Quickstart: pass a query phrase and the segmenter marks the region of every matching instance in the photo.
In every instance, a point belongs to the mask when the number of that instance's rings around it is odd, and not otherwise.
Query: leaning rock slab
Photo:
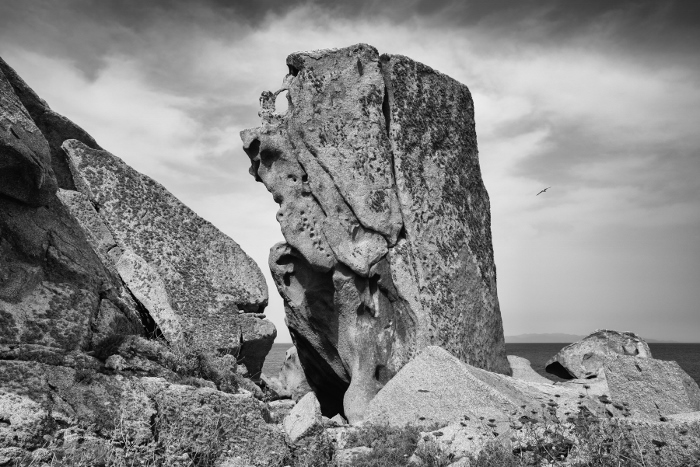
[[[676,362],[629,356],[617,355],[607,359],[604,364],[604,368],[612,401],[625,404],[633,416],[656,420],[669,415],[695,412],[700,410],[700,389],[697,384]]]
[[[360,44],[346,48],[294,53],[287,58],[289,72],[280,91],[262,93],[261,102],[262,126],[241,133],[253,177],[265,184],[280,207],[277,217],[286,241],[271,248],[269,263],[277,287],[284,300],[287,322],[309,382],[328,417],[343,411],[351,422],[362,420],[370,400],[417,352],[429,345],[441,345],[467,363],[496,372],[509,374],[496,289],[488,197],[480,175],[472,100],[468,87],[405,56],[382,55],[369,45]],[[285,115],[275,114],[275,98],[286,89],[290,107]]]
[[[504,433],[512,423],[524,416],[539,418],[547,416],[553,411],[564,419],[567,413],[577,412],[579,406],[584,405],[595,413],[605,409],[598,400],[586,396],[585,392],[553,384],[521,381],[511,377],[486,371],[464,363],[440,347],[430,346],[425,349],[402,369],[376,396],[370,404],[367,416],[369,422],[402,426],[406,424],[415,424],[425,426],[437,425],[444,426],[455,423],[481,431]]]
[[[285,418],[283,422],[284,429],[289,437],[292,443],[294,443],[304,437],[317,432],[318,430],[322,429],[322,418],[320,404],[313,393],[309,393],[296,404]]]
[[[0,66],[0,193],[19,201],[34,206],[45,205],[56,191],[57,183],[51,164],[51,156],[49,146],[44,136],[34,122]],[[0,64],[4,63],[0,58]]]
[[[565,379],[579,378],[584,379],[597,377],[606,359],[611,356],[618,355],[628,355],[643,358],[651,358],[651,352],[647,343],[641,338],[630,332],[620,332],[612,330],[598,330],[578,342],[566,346],[546,363],[545,371]]]
[[[276,333],[273,323],[255,316],[263,311],[267,303],[267,291],[264,279],[258,267],[240,248],[236,243],[184,205],[158,183],[134,170],[118,158],[105,151],[92,149],[76,140],[69,140],[62,145],[68,156],[73,177],[78,190],[95,208],[95,212],[113,233],[116,246],[107,252],[111,264],[168,339],[177,341],[183,333],[205,347],[221,351],[237,351],[251,374],[259,373],[265,356],[271,347]],[[87,231],[91,232],[90,223],[84,222]]]

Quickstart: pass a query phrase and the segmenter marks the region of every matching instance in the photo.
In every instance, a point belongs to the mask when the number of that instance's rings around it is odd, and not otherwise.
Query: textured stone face
[[[566,346],[546,363],[545,371],[565,379],[577,378],[584,379],[592,379],[599,376],[606,360],[617,355],[624,355],[642,358],[651,358],[651,352],[647,343],[633,333],[610,330],[598,330],[580,341]]]
[[[195,340],[219,351],[240,351],[239,357],[252,374],[258,373],[276,334],[274,325],[260,316],[267,303],[267,288],[260,269],[240,248],[237,244],[180,202],[157,182],[137,172],[116,157],[105,151],[92,149],[76,140],[68,140],[64,144],[75,184],[82,196],[98,209],[99,215],[114,237],[115,246],[106,252],[106,262],[114,268],[141,304],[146,308],[165,337],[171,341],[179,339],[183,332]],[[87,232],[103,232],[85,222]]]
[[[309,381],[327,416],[343,411],[351,422],[361,419],[372,396],[419,350],[428,345],[440,345],[474,366],[509,374],[495,281],[488,196],[480,176],[471,96],[467,87],[406,57],[379,55],[375,48],[361,44],[349,48],[297,53],[288,56],[289,72],[280,91],[262,93],[261,127],[241,132],[245,150],[252,161],[251,174],[264,183],[280,206],[277,217],[287,242],[272,247],[269,263],[278,289],[285,301],[286,319]],[[275,114],[275,97],[286,89],[290,107],[285,115]]]
[[[237,352],[253,376],[258,372],[276,334],[275,326],[260,315],[267,303],[267,288],[260,270],[235,242],[193,213],[156,182],[141,175],[110,154],[101,150],[91,137],[71,121],[53,112],[4,61],[0,60],[0,353],[9,355],[18,345],[41,346],[42,352],[91,351],[104,339],[118,335],[164,335],[172,342],[184,333],[205,350]]]
[[[51,165],[51,158],[48,143],[22,103],[16,95],[12,86],[0,67],[0,194],[5,195],[29,205],[38,206],[46,204],[57,189],[57,184]]]
[[[700,389],[695,381],[674,361],[664,361],[655,359],[616,354],[610,356],[605,360],[604,367],[611,399],[616,402],[624,403],[629,409],[633,416],[655,420],[670,415],[700,411]]]

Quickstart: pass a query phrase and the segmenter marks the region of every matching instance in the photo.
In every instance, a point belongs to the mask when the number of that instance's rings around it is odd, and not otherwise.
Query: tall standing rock
[[[286,320],[309,381],[327,416],[343,411],[350,421],[361,420],[372,397],[413,355],[428,345],[440,345],[473,366],[509,374],[498,302],[490,227],[489,199],[480,175],[471,94],[465,85],[403,56],[379,55],[375,48],[361,44],[346,48],[296,53],[287,58],[289,72],[280,91],[262,93],[261,102],[262,127],[241,132],[245,150],[252,161],[251,174],[264,183],[280,206],[277,217],[287,242],[272,247],[269,263],[279,291],[285,302]],[[289,110],[283,115],[275,114],[275,100],[281,91],[288,91]]]

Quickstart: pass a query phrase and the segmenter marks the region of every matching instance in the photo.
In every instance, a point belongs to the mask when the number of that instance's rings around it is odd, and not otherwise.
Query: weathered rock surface
[[[284,419],[283,423],[284,429],[289,437],[290,441],[293,443],[306,436],[316,433],[322,429],[322,418],[320,405],[315,395],[313,392],[307,394],[295,405]]]
[[[0,419],[7,422],[0,424],[0,457],[9,462],[26,460],[32,452],[35,458],[43,452],[49,459],[56,454],[78,466],[78,460],[97,462],[100,455],[118,459],[134,459],[149,458],[156,454],[169,466],[182,459],[207,458],[212,464],[234,457],[245,459],[245,465],[265,466],[280,465],[287,451],[283,434],[267,423],[268,414],[265,405],[250,396],[223,393],[214,389],[172,384],[160,378],[140,378],[101,374],[85,368],[75,369],[30,362],[0,361]]]
[[[75,139],[94,149],[101,149],[92,137],[80,127],[65,117],[53,111],[46,102],[37,95],[25,82],[4,60],[0,57],[0,72],[4,73],[7,80],[11,85],[16,95],[22,103],[33,121],[39,129],[48,144],[50,153],[50,161],[58,186],[65,189],[74,190],[75,186],[69,170],[66,155],[61,148],[62,143],[68,139]]]
[[[545,384],[551,383],[551,381],[537,373],[536,371],[532,369],[530,361],[522,357],[512,355],[508,355],[507,358],[512,371],[512,378],[520,380],[530,382],[544,383]]]
[[[178,339],[182,333],[218,351],[240,350],[239,357],[251,373],[257,375],[277,333],[273,324],[256,316],[267,306],[267,288],[260,269],[233,241],[181,203],[161,185],[131,168],[118,158],[105,151],[94,150],[75,140],[68,140],[62,145],[69,157],[70,167],[85,210],[72,209],[87,231],[94,232],[102,240],[104,228],[95,229],[93,219],[101,219],[114,237],[108,241],[98,243],[96,247],[105,251],[106,261],[116,270],[132,292],[153,318],[160,331],[170,340]],[[96,206],[92,215],[80,215],[91,206]]]
[[[84,131],[52,110],[0,59],[0,465],[39,465],[57,455],[67,465],[98,465],[113,460],[156,458],[168,465],[185,465],[194,462],[210,465],[280,465],[288,452],[282,430],[273,426],[266,406],[255,398],[264,396],[259,387],[236,373],[236,357],[245,358],[249,369],[259,367],[275,335],[274,326],[260,317],[268,296],[259,270],[235,243],[193,214],[155,182],[134,172],[114,157],[102,151]],[[78,138],[65,146],[85,157],[76,161],[79,192],[61,146],[67,138]],[[167,225],[160,216],[167,216],[180,225]],[[102,186],[97,175],[112,176]],[[190,327],[198,324],[204,329],[190,333]],[[169,344],[158,338],[167,333]],[[155,229],[170,229],[169,235]],[[123,217],[115,222],[115,211]],[[117,189],[126,190],[120,198]]]
[[[267,384],[276,392],[278,396],[291,398],[297,401],[312,390],[307,381],[297,353],[296,347],[293,346],[286,351],[284,362],[278,376],[267,379]]]
[[[523,417],[542,417],[542,406],[553,409],[564,418],[564,413],[575,411],[583,404],[593,411],[604,410],[604,405],[595,398],[587,397],[584,392],[547,382],[543,383],[521,381],[511,377],[490,372],[466,364],[440,347],[430,345],[402,369],[376,396],[370,404],[366,419],[371,423],[387,423],[394,426],[401,426],[407,424],[426,426],[439,425],[443,426],[453,423],[463,423],[477,430],[503,433],[515,421]]]
[[[665,456],[689,456],[700,447],[700,421],[688,394],[696,394],[697,384],[687,393],[683,392],[683,380],[674,370],[676,365],[652,359],[618,355],[609,358],[605,365],[605,373],[618,375],[624,381],[607,395],[591,394],[588,387],[573,387],[568,384],[531,382],[490,372],[467,365],[439,347],[428,347],[401,370],[372,400],[365,423],[402,427],[407,424],[429,427],[431,431],[422,432],[416,454],[436,452],[455,461],[478,455],[481,450],[495,444],[502,445],[508,454],[518,452],[526,458],[536,452],[545,460],[548,456],[564,465],[577,465],[595,455],[600,456],[601,449],[613,450],[631,446],[625,455],[646,453],[645,465],[664,465]],[[663,407],[667,417],[659,418],[661,411],[653,404],[661,398],[668,398]],[[655,376],[641,374],[635,367],[635,362],[640,362],[644,369]],[[685,410],[684,414],[669,415],[674,411]],[[615,439],[616,446],[609,446],[609,439]],[[641,376],[628,375],[631,369]],[[647,409],[655,412],[655,416],[648,416]]]
[[[548,361],[545,368],[547,372],[565,379],[579,378],[580,379],[595,378],[603,367],[604,362],[608,357],[616,355],[628,355],[643,358],[651,358],[651,352],[647,343],[632,332],[620,332],[612,330],[598,330],[580,341],[567,346]]]
[[[700,411],[700,389],[697,384],[676,362],[631,356],[615,355],[605,359],[604,368],[611,400],[618,403],[624,403],[632,415],[639,418],[648,418],[655,420],[675,414]]]
[[[466,362],[493,371],[509,373],[495,283],[488,196],[480,176],[471,94],[465,85],[405,57],[379,54],[373,47],[361,44],[347,48],[296,53],[288,57],[289,72],[280,91],[262,93],[261,127],[241,132],[245,150],[252,161],[251,174],[264,183],[280,206],[277,217],[287,242],[272,247],[269,263],[278,289],[285,302],[286,320],[308,380],[328,417],[343,411],[351,422],[361,420],[371,399],[420,349],[432,344],[443,346]],[[290,107],[285,115],[275,114],[275,97],[286,89]]]
[[[57,189],[57,184],[51,165],[51,158],[49,146],[44,136],[31,118],[29,113],[15,93],[13,88],[0,65],[0,193],[32,206],[41,206],[48,202]]]

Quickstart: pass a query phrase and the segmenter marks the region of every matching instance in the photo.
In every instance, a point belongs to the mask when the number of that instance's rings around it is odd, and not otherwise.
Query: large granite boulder
[[[617,355],[627,355],[642,358],[651,358],[651,352],[647,343],[632,332],[620,332],[612,330],[598,330],[579,341],[566,346],[546,363],[545,371],[565,379],[590,379],[598,377],[607,358]]]
[[[0,186],[0,354],[33,360],[40,353],[45,358],[60,358],[65,351],[81,350],[88,351],[107,336],[115,334],[146,334],[137,304],[117,274],[105,266],[90,244],[80,225],[56,195],[57,183],[51,164],[50,146],[17,92],[17,85],[26,86],[4,62],[0,60]],[[31,347],[31,351],[17,352],[17,346]]]
[[[52,110],[0,59],[0,465],[43,465],[59,458],[64,465],[105,465],[149,459],[160,465],[281,465],[288,453],[283,432],[273,426],[259,386],[237,374],[238,359],[257,372],[275,336],[274,326],[262,318],[268,294],[260,271],[237,244],[197,216],[155,182],[139,174],[100,148],[84,131]]]
[[[269,264],[279,292],[285,300],[286,320],[310,385],[316,392],[325,416],[344,412],[350,421],[361,420],[372,397],[421,349],[434,343],[448,349],[465,362],[493,371],[509,374],[496,289],[488,198],[480,174],[471,94],[465,85],[403,56],[379,55],[375,48],[362,43],[351,47],[291,54],[287,60],[289,72],[280,91],[262,93],[261,102],[262,127],[241,132],[245,150],[252,161],[251,174],[266,186],[280,206],[277,217],[286,241],[271,248]],[[290,108],[285,115],[275,114],[275,98],[286,90]]]
[[[605,359],[604,370],[611,400],[627,407],[631,415],[636,417],[657,420],[666,418],[670,415],[700,411],[700,389],[695,381],[674,361],[665,361],[634,356],[615,355]]]
[[[239,361],[245,364],[250,374],[259,374],[264,360],[276,335],[276,328],[261,315],[267,303],[267,288],[261,272],[253,261],[236,243],[179,201],[160,184],[134,170],[118,158],[105,151],[92,149],[76,140],[69,140],[63,143],[78,192],[73,192],[73,198],[67,204],[89,234],[100,238],[94,244],[103,254],[105,260],[119,275],[134,295],[153,318],[159,330],[169,340],[177,340],[184,334],[194,341],[221,352],[238,352]],[[112,232],[113,238],[105,242],[103,232]],[[106,228],[95,226],[100,219]]]
[[[47,204],[57,189],[57,183],[51,165],[51,158],[49,146],[45,138],[14,91],[12,85],[5,75],[2,65],[4,63],[0,58],[0,194],[7,196],[31,206],[41,206]]]
[[[512,423],[523,418],[540,418],[547,415],[552,410],[562,418],[566,418],[566,413],[575,413],[580,405],[585,405],[593,412],[604,410],[604,406],[597,398],[587,396],[585,391],[561,386],[553,383],[530,382],[491,372],[466,364],[442,348],[430,345],[400,370],[398,374],[384,386],[370,403],[365,420],[370,423],[391,425],[399,427],[407,424],[425,426],[445,426],[452,423],[468,425],[474,430],[503,433],[509,429]]]
[[[432,453],[441,459],[466,460],[487,448],[492,453],[501,446],[507,456],[533,465],[549,460],[552,465],[583,465],[607,452],[606,457],[615,459],[628,458],[630,454],[646,457],[639,464],[664,466],[671,459],[694,459],[694,463],[676,462],[680,465],[695,465],[698,459],[692,455],[700,446],[700,414],[697,410],[697,385],[687,385],[674,364],[651,359],[618,355],[606,360],[605,373],[620,375],[611,385],[610,395],[592,394],[588,388],[559,383],[529,381],[490,372],[465,364],[443,349],[431,346],[426,348],[381,389],[370,404],[364,424],[399,427],[414,425],[423,426],[416,453],[427,465]],[[504,457],[502,465],[510,465]],[[635,368],[636,361],[642,370]]]

